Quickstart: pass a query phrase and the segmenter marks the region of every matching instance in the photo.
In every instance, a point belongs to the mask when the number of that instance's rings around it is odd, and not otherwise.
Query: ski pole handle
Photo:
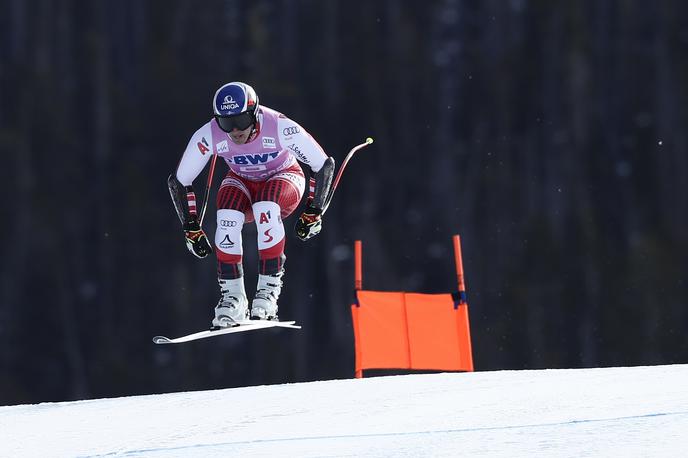
[[[365,147],[373,143],[373,137],[367,137],[364,143],[358,145],[351,149],[347,155],[342,163],[336,176],[334,180],[331,188],[325,205],[321,214],[324,215],[328,208],[333,197],[335,191],[338,185],[344,170],[345,170],[346,166],[355,153]]]

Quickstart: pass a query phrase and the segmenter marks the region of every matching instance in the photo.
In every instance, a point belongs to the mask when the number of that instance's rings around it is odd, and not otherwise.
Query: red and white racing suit
[[[255,221],[258,231],[258,245],[261,274],[273,275],[280,271],[286,258],[284,254],[285,232],[282,220],[291,214],[299,204],[305,190],[305,176],[297,160],[309,166],[313,173],[318,172],[327,158],[326,153],[305,129],[279,112],[263,106],[259,109],[256,130],[245,144],[235,144],[226,132],[222,131],[213,119],[197,130],[191,138],[177,168],[176,177],[182,185],[189,186],[201,172],[212,155],[216,154],[224,159],[229,166],[229,170],[217,194],[217,226],[215,241],[219,277],[225,279],[238,278],[243,275],[242,260],[243,251],[241,231],[244,224]],[[190,192],[187,196],[191,212],[196,213],[196,201],[194,193]]]

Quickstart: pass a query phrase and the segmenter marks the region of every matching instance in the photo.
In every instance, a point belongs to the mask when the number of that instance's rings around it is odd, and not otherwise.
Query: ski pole
[[[324,215],[328,208],[333,197],[335,191],[338,185],[344,170],[347,164],[356,152],[365,147],[373,143],[373,137],[367,137],[364,143],[358,145],[351,149],[347,155],[342,163],[336,176],[334,180],[327,199],[326,203],[323,208],[322,215]]]
[[[201,209],[199,224],[202,227],[205,214],[210,193],[210,190],[212,183],[217,157],[217,154],[213,154],[213,158],[212,158],[205,190],[203,203]]]

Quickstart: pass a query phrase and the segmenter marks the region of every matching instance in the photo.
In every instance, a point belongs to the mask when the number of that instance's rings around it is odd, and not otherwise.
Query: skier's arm
[[[333,158],[328,156],[312,136],[295,122],[287,118],[279,118],[278,129],[281,144],[286,146],[299,161],[309,166],[313,178],[310,183],[315,187],[309,199],[306,208],[297,221],[295,227],[296,235],[304,241],[320,233],[322,222],[321,215],[327,204],[335,168],[335,162]]]
[[[318,171],[314,171],[315,188],[314,191],[312,201],[309,202],[309,206],[321,212],[323,211],[327,203],[333,179],[335,167],[335,162],[332,157],[328,157]]]
[[[212,251],[206,235],[201,228],[197,218],[196,199],[192,184],[193,180],[201,173],[212,153],[212,149],[210,145],[211,135],[209,125],[207,124],[194,134],[189,142],[175,173],[168,177],[168,188],[176,211],[184,231],[187,247],[191,253],[200,258],[207,256]]]
[[[315,190],[313,198],[309,202],[297,221],[295,225],[296,236],[305,241],[315,236],[321,231],[322,225],[322,213],[327,204],[335,165],[333,157],[328,157],[319,171],[315,173]]]
[[[175,172],[169,176],[167,181],[168,187],[176,212],[183,227],[193,221],[196,217],[195,206],[196,208],[195,197],[192,186],[184,186],[178,179]]]

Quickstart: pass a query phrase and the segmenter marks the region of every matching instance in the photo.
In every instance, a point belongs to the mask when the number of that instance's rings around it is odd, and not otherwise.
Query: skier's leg
[[[241,234],[244,223],[246,219],[245,213],[250,211],[251,204],[248,190],[242,182],[235,178],[228,177],[223,182],[218,192],[217,199],[217,227],[215,237],[215,241],[218,264],[218,271],[219,277],[227,279],[237,278],[243,276],[242,258],[243,252]]]
[[[228,176],[223,182],[217,195],[217,228],[215,236],[215,241],[218,266],[218,281],[220,286],[221,298],[215,309],[215,317],[212,322],[213,326],[227,326],[237,321],[246,320],[248,313],[248,300],[245,293],[242,260],[243,251],[242,244],[242,230],[245,220],[245,213],[250,211],[250,199],[245,185],[238,179]]]
[[[251,318],[259,319],[277,319],[277,302],[281,289],[284,271],[285,253],[285,231],[283,223],[283,219],[291,214],[299,204],[305,188],[305,179],[301,168],[297,165],[273,176],[264,184],[258,193],[257,200],[253,205],[253,212],[258,231],[257,239],[260,263],[258,284],[255,298],[252,304]]]

